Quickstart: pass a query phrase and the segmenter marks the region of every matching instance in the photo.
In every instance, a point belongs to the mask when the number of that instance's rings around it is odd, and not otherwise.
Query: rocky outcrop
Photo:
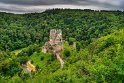
[[[36,69],[34,65],[33,64],[32,65],[30,61],[26,61],[26,62],[21,63],[21,67],[22,67],[24,71],[30,75],[31,78],[33,76],[31,74],[37,71],[36,70]]]

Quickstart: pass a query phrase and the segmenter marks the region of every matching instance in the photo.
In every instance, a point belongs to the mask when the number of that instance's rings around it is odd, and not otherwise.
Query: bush
[[[71,53],[70,52],[68,49],[64,49],[64,55],[67,57],[69,57]]]

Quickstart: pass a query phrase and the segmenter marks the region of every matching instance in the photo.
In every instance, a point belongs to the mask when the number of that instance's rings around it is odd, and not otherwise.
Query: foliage
[[[104,11],[82,10],[59,9],[58,9],[54,9],[52,10],[48,10],[42,13],[35,13],[19,15],[16,14],[0,13],[0,82],[3,83],[60,83],[102,83],[100,82],[107,83],[120,83],[124,82],[124,65],[123,67],[124,61],[124,28],[123,30],[124,24],[124,13],[120,11]],[[60,63],[53,54],[47,53],[43,53],[41,48],[47,39],[48,41],[49,31],[51,28],[58,28],[62,30],[63,34],[63,51],[61,52],[61,56],[65,63],[63,69],[60,69]],[[34,75],[33,73],[32,80],[29,75],[22,70],[20,64],[28,60],[32,60],[30,61],[35,65],[37,70]],[[73,42],[76,42],[76,50],[69,45]]]
[[[38,13],[24,14],[22,15],[18,14],[14,14],[0,13],[0,49],[3,50],[11,50],[9,51],[15,50],[29,46],[31,44],[41,44],[41,45],[48,40],[49,33],[50,29],[57,28],[61,29],[63,33],[63,40],[65,40],[67,41],[71,39],[72,40],[76,40],[83,43],[81,43],[83,47],[85,47],[90,43],[92,42],[92,38],[96,38],[109,34],[114,31],[124,26],[124,19],[121,17],[124,17],[124,16],[123,12],[119,11],[99,11],[83,10],[79,10],[61,9],[54,9],[52,10],[48,10],[42,13]]]

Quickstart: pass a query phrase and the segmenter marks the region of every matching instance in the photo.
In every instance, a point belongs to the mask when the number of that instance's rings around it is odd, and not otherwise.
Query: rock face
[[[60,62],[61,66],[61,68],[63,68],[64,62],[61,58],[60,56],[60,52],[61,52],[63,48],[62,41],[62,31],[59,29],[53,29],[51,30],[50,31],[50,37],[48,38],[50,38],[48,42],[45,43],[42,49],[42,52],[46,53],[49,52],[54,54]]]
[[[25,72],[29,73],[29,74],[32,78],[31,73],[32,73],[36,71],[36,69],[34,65],[30,63],[32,62],[28,61],[25,61],[27,62],[21,64],[22,67]]]

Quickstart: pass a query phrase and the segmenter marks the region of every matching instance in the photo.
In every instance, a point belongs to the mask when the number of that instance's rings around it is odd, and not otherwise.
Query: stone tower
[[[58,45],[62,45],[62,31],[59,29],[53,29],[51,30],[50,31],[50,40],[49,40],[51,45],[56,45],[54,44]]]

